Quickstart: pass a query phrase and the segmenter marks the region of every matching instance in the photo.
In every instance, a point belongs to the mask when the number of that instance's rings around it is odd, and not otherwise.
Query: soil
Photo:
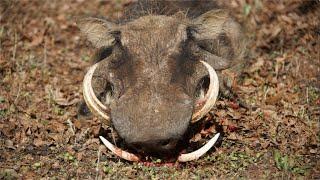
[[[98,138],[103,128],[98,118],[94,117],[80,118],[77,114],[78,105],[82,100],[82,81],[87,68],[91,65],[90,58],[94,50],[92,46],[80,33],[75,22],[78,17],[103,16],[113,19],[121,16],[123,7],[131,2],[120,0],[111,1],[99,0],[88,1],[82,0],[1,0],[0,5],[0,179],[37,179],[49,177],[53,179],[117,179],[121,178],[162,179],[213,179],[217,178],[284,179],[292,178],[313,179],[320,179],[320,44],[320,1],[306,1],[229,0],[221,2],[243,26],[249,41],[247,61],[247,68],[234,86],[238,99],[219,98],[218,103],[205,120],[207,124],[206,129],[196,134],[192,140],[201,144],[218,131],[223,135],[216,147],[198,160],[186,163],[167,163],[159,159],[151,159],[147,162],[132,163],[120,159],[104,148]]]

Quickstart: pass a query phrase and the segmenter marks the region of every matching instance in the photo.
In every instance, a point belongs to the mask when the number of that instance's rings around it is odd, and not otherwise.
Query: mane
[[[218,7],[215,1],[209,0],[182,0],[178,1],[166,0],[139,0],[137,1],[132,3],[125,7],[123,17],[119,19],[119,22],[125,22],[133,20],[146,15],[166,15],[168,16],[176,14],[178,12],[184,12],[188,18],[194,18],[208,11],[213,9],[217,9]]]

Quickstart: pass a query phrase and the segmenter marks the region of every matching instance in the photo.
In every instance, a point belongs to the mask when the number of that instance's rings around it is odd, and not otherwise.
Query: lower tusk
[[[91,82],[92,82],[92,77],[95,70],[98,65],[99,64],[94,64],[88,71],[84,78],[83,85],[83,93],[84,99],[86,103],[92,112],[97,114],[103,118],[107,120],[109,120],[110,119],[107,113],[103,112],[108,109],[107,108],[107,107],[102,104],[98,99],[95,94],[93,90]]]
[[[99,137],[100,139],[107,148],[108,149],[116,155],[126,160],[131,161],[139,161],[140,159],[139,157],[131,153],[125,151],[115,146],[106,139],[104,137],[100,136]]]
[[[209,140],[204,146],[197,150],[190,153],[185,154],[181,154],[178,158],[178,161],[181,162],[185,162],[195,160],[199,158],[204,155],[207,151],[211,149],[218,139],[220,135],[220,133],[217,133],[214,137]]]
[[[95,70],[98,65],[99,64],[94,64],[88,71],[84,78],[83,85],[83,95],[86,103],[92,112],[97,114],[103,118],[107,120],[109,120],[109,118],[108,114],[103,111],[107,110],[107,108],[99,101],[94,92],[92,86],[91,81],[92,83],[92,77]],[[138,161],[141,159],[135,155],[131,153],[124,151],[117,147],[112,144],[102,136],[99,136],[99,137],[105,146],[111,151],[118,156],[129,161]]]
[[[196,122],[206,115],[211,109],[214,105],[217,99],[219,92],[219,80],[217,75],[215,71],[208,63],[204,61],[200,61],[207,69],[209,73],[210,82],[208,90],[204,98],[205,99],[205,103],[200,110],[195,112],[192,117],[192,123]]]

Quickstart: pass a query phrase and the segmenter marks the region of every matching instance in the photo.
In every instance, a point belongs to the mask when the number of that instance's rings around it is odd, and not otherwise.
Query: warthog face
[[[90,69],[84,81],[84,95],[87,103],[91,110],[108,120],[110,119],[112,124],[121,138],[131,147],[139,151],[155,154],[166,154],[174,152],[186,133],[190,124],[202,118],[212,107],[217,97],[219,86],[217,76],[214,70],[221,70],[230,67],[233,59],[237,54],[233,49],[237,44],[240,36],[239,26],[224,12],[220,10],[212,10],[194,19],[189,19],[181,13],[172,16],[156,15],[150,15],[141,17],[125,24],[116,24],[105,20],[94,18],[83,19],[77,23],[81,30],[95,46],[99,49],[101,60]],[[201,83],[208,77],[210,85],[206,87]],[[98,100],[96,96],[105,98]]]

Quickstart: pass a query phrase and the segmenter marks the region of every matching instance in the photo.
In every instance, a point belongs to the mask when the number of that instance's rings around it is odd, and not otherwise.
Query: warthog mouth
[[[219,82],[218,77],[215,71],[208,63],[204,61],[200,61],[206,68],[208,70],[210,83],[206,94],[203,98],[199,99],[197,105],[203,106],[193,113],[191,122],[193,123],[199,120],[207,114],[211,109],[214,105],[217,99],[219,90]],[[93,74],[98,64],[94,64],[88,71],[84,78],[83,85],[83,95],[86,103],[91,111],[97,115],[109,121],[110,118],[107,112],[108,108],[104,104],[99,101],[94,92],[91,83]],[[209,140],[204,146],[199,149],[189,153],[184,154],[180,154],[177,159],[180,162],[185,162],[195,160],[199,158],[212,148],[218,139],[220,135],[218,132],[214,137]],[[117,147],[108,141],[108,140],[101,136],[98,136],[101,140],[108,149],[118,156],[126,160],[131,161],[140,161],[140,158],[136,155],[123,150]]]

